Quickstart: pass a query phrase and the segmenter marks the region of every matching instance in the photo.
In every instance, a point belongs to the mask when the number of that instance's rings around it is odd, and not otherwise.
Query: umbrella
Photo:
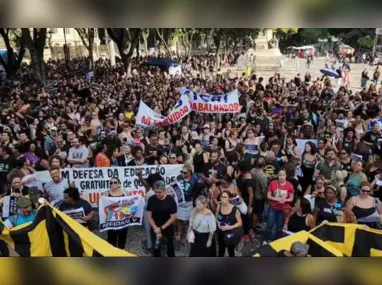
[[[150,59],[145,63],[146,65],[162,67],[167,68],[171,66],[175,66],[180,64],[168,58],[157,58],[155,59]]]
[[[341,77],[336,70],[335,70],[328,68],[323,68],[325,69],[320,69],[320,72],[325,75],[331,77],[339,78]]]

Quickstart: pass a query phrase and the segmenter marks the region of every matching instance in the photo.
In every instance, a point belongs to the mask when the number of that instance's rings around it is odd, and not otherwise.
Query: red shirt
[[[273,180],[270,184],[267,190],[272,192],[272,197],[276,198],[283,197],[283,196],[287,199],[293,197],[294,193],[294,188],[292,184],[290,182],[286,181],[284,185],[282,185],[277,181],[279,180]],[[269,201],[269,204],[273,209],[281,211],[285,209],[289,209],[291,207],[290,206],[289,202],[284,203],[282,204],[278,202],[274,201]]]

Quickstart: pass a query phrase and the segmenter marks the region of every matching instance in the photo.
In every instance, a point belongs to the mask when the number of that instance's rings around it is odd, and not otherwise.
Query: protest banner
[[[183,165],[179,164],[175,165],[162,165],[160,166],[154,165],[127,167],[95,168],[75,168],[62,170],[62,177],[68,180],[69,183],[73,182],[78,189],[82,198],[90,203],[93,207],[97,207],[99,198],[102,194],[104,192],[110,189],[110,179],[117,176],[121,182],[121,187],[127,191],[132,195],[138,195],[145,196],[145,188],[140,182],[137,175],[137,169],[142,169],[142,174],[144,178],[151,174],[158,173],[165,179],[166,185],[169,185],[175,181],[177,176],[179,175]],[[40,182],[43,185],[51,180],[48,170],[41,172],[36,172],[36,180]]]
[[[99,202],[99,224],[100,232],[111,230],[116,230],[124,228],[135,225],[142,225],[143,216],[145,201],[143,197],[138,195],[133,196],[117,197],[108,197],[102,196]]]
[[[67,210],[63,211],[66,215],[70,217],[79,223],[84,224],[86,224],[86,222],[81,218],[85,217],[85,213],[83,207],[80,207],[82,208]]]
[[[222,95],[199,94],[183,87],[179,89],[182,95],[187,95],[191,105],[191,109],[194,111],[204,113],[236,113],[240,112],[240,105],[238,101],[238,91],[236,90],[230,92]]]
[[[143,126],[165,126],[174,124],[179,121],[191,112],[190,104],[189,100],[187,96],[181,96],[176,104],[168,116],[166,117],[162,115],[155,112],[143,102],[141,100],[136,120],[136,124]]]
[[[18,210],[17,203],[18,198],[15,196],[5,196],[3,199],[2,213],[2,217],[5,219],[17,214]]]
[[[173,197],[177,204],[179,205],[184,203],[185,202],[184,191],[179,182],[175,182],[171,184],[170,185],[167,190],[167,194],[168,194]]]

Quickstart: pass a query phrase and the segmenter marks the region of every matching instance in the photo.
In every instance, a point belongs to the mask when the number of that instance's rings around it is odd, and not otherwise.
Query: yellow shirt
[[[124,116],[125,116],[126,119],[131,119],[133,117],[134,113],[132,112],[125,112]]]

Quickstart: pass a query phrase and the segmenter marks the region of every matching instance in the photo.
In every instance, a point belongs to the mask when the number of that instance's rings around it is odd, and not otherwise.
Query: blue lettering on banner
[[[174,108],[175,109],[180,108],[178,107],[182,106],[183,102],[181,98],[178,100],[178,102]]]

